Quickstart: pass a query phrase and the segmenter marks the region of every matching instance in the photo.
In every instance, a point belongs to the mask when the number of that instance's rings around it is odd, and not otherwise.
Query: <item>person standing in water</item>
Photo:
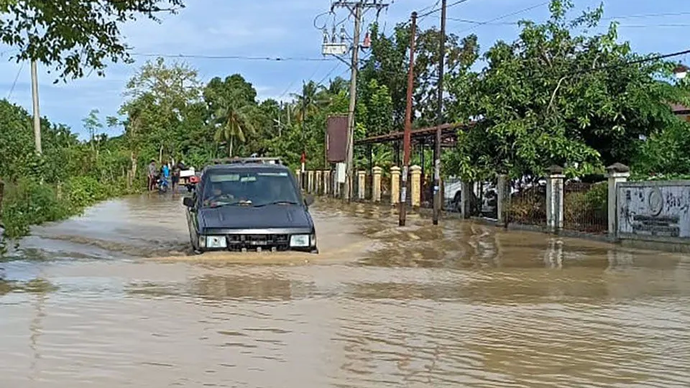
[[[174,193],[179,183],[180,179],[180,175],[181,169],[180,164],[182,163],[177,163],[179,164],[172,165],[172,184],[171,186]],[[171,163],[172,164],[172,160]]]
[[[167,182],[169,182],[170,174],[170,168],[167,162],[162,166],[162,179],[163,179]]]
[[[152,192],[155,188],[156,180],[156,175],[157,169],[155,160],[152,159],[149,164],[148,167],[148,190]]]

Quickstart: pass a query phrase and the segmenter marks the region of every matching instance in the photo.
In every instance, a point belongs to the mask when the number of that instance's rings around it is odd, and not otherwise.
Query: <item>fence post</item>
[[[323,173],[323,182],[324,180],[323,192],[324,196],[328,196],[330,194],[331,182],[331,174],[330,170],[324,170]]]
[[[300,188],[304,188],[303,183],[302,184],[303,177],[300,169],[296,169],[295,171],[295,175]]]
[[[547,227],[550,232],[558,233],[563,227],[563,218],[564,182],[565,176],[563,173],[563,168],[557,165],[553,165],[548,169],[549,175],[547,180],[546,197],[546,207]]]
[[[414,165],[410,167],[411,181],[411,204],[413,208],[419,208],[421,204],[421,173],[422,169],[419,165]]]
[[[630,171],[629,167],[620,163],[616,163],[607,167],[608,177],[608,201],[607,205],[608,211],[608,233],[610,238],[616,238],[618,233],[618,215],[617,210],[618,206],[617,195],[617,189],[618,183],[626,182],[630,175]]]
[[[314,191],[314,172],[313,170],[309,170],[307,173],[307,192],[309,193],[313,193]]]
[[[497,181],[497,218],[498,224],[505,225],[508,220],[508,216],[507,212],[510,199],[510,185],[509,178],[507,174],[499,174]]]
[[[394,205],[398,204],[400,200],[400,186],[401,170],[398,166],[393,166],[390,171],[391,175],[391,204]]]
[[[364,200],[366,195],[366,171],[362,170],[358,171],[358,199],[360,200]]]
[[[381,202],[381,188],[382,168],[377,166],[373,168],[373,177],[372,181],[373,183],[372,194],[372,198],[373,202]]]
[[[315,181],[314,194],[318,195],[321,194],[323,181],[323,173],[321,170],[317,170],[316,172],[315,170]]]

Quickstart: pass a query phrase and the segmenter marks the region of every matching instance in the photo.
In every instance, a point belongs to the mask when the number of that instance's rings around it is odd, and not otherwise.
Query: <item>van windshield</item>
[[[234,172],[211,172],[205,185],[202,198],[204,207],[215,207],[233,205],[261,207],[262,206],[287,204],[298,204],[299,194],[288,172],[254,172],[250,171]]]

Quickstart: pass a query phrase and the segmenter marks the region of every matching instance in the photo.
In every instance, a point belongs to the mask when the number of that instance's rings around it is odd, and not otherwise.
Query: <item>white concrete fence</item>
[[[627,182],[631,172],[627,166],[617,163],[607,168],[608,186],[606,204],[607,213],[602,218],[601,232],[613,240],[638,240],[690,244],[690,181],[660,182]],[[392,166],[387,173],[377,165],[370,172],[361,170],[355,172],[353,186],[353,200],[394,205],[399,204],[402,180],[400,167]],[[555,165],[549,168],[546,180],[545,214],[539,213],[541,229],[553,233],[559,233],[566,229],[576,232],[577,227],[567,226],[568,213],[572,219],[574,209],[568,209],[569,203],[565,200],[569,187],[562,167]],[[298,169],[297,178],[306,180],[303,186],[308,193],[327,196],[339,196],[340,189],[331,170],[311,170],[302,174]],[[520,222],[511,218],[511,187],[508,175],[499,175],[497,181],[497,223],[501,225],[516,224]],[[414,210],[422,206],[422,167],[414,165],[409,168],[407,201]],[[463,182],[458,210],[462,218],[470,218],[472,184]],[[389,185],[384,189],[382,184],[384,175],[388,178]]]

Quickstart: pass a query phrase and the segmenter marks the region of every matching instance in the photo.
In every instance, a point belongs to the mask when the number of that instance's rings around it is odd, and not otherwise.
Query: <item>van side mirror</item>
[[[304,200],[306,206],[311,206],[314,202],[315,200],[313,195],[307,195]]]
[[[194,203],[195,201],[190,197],[186,197],[184,198],[183,199],[183,205],[189,208],[193,208],[194,207]]]

